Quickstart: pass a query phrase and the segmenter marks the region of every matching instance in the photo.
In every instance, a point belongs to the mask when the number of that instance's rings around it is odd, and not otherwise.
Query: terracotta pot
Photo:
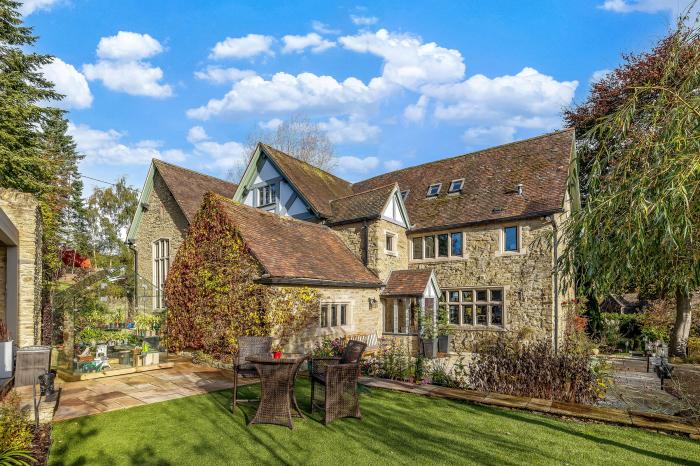
[[[282,352],[280,351],[275,351],[273,354],[273,358],[276,359],[281,359],[282,355]]]

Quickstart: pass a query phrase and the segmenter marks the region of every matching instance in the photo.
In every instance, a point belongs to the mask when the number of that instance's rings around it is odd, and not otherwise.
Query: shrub
[[[526,343],[519,341],[516,336],[501,335],[495,338],[486,338],[478,342],[477,351],[468,366],[469,386],[476,390],[580,403],[590,403],[602,397],[607,384],[605,366],[592,362],[588,354],[563,350],[555,355],[548,341],[542,340]]]
[[[363,368],[365,373],[372,376],[398,380],[407,380],[414,377],[415,366],[409,353],[408,348],[396,339],[392,338],[386,339],[382,338],[380,341],[380,350],[378,354],[365,362]]]
[[[337,357],[341,356],[344,350],[346,343],[344,338],[339,337],[334,339],[329,338],[325,338],[320,341],[315,342],[312,352],[312,357],[316,358],[329,357]]]
[[[0,452],[30,450],[32,445],[33,435],[29,422],[24,414],[20,411],[20,402],[19,397],[13,390],[0,401]]]

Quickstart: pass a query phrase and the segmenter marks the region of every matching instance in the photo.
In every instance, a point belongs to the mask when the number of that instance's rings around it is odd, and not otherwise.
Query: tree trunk
[[[687,345],[690,332],[691,324],[690,294],[684,291],[677,290],[676,295],[676,317],[674,326],[672,330],[669,352],[672,356],[686,357]]]

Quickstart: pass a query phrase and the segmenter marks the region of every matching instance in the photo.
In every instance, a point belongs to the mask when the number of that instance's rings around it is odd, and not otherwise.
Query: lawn
[[[506,410],[414,395],[364,388],[361,400],[363,419],[344,419],[324,427],[317,412],[313,418],[295,422],[294,431],[280,426],[258,425],[246,427],[246,422],[254,413],[254,405],[249,405],[231,415],[229,411],[230,391],[201,395],[61,422],[54,425],[54,438],[49,464],[81,465],[86,464],[190,465],[263,464],[543,464],[700,464],[700,442],[628,428],[562,420],[524,412]],[[308,412],[309,385],[305,379],[296,385],[301,408]],[[258,387],[244,387],[240,396],[252,396]]]

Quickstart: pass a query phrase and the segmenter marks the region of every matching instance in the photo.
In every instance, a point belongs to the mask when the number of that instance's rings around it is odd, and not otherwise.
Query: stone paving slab
[[[411,393],[454,400],[465,401],[486,405],[526,410],[563,416],[636,427],[665,432],[689,435],[692,439],[700,440],[700,426],[691,425],[687,423],[681,417],[645,412],[639,412],[613,408],[594,406],[533,398],[521,397],[495,393],[489,393],[430,385],[420,385],[420,391],[411,390],[406,383],[370,377],[361,377],[359,382],[364,385],[375,388]]]

